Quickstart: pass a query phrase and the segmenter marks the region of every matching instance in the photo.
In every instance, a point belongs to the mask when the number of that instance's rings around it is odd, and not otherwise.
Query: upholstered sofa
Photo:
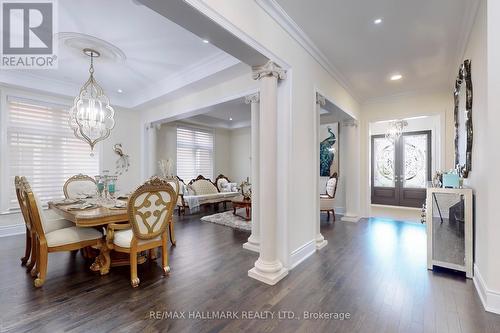
[[[224,208],[226,208],[226,203],[239,195],[236,183],[231,183],[228,178],[223,175],[219,175],[214,182],[200,175],[196,178],[191,180],[187,185],[183,180],[178,177],[180,187],[179,196],[177,203],[179,216],[185,213],[187,207],[192,211],[203,205],[213,205],[217,210],[220,203],[224,203]]]

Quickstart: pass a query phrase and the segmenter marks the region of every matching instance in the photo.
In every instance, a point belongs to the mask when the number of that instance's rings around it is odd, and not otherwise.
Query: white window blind
[[[95,154],[91,158],[89,146],[75,137],[68,123],[68,106],[54,105],[47,103],[8,97],[7,104],[8,108],[7,129],[8,156],[1,156],[7,158],[8,178],[8,187],[1,189],[9,193],[2,192],[2,198],[8,197],[8,209],[18,208],[17,198],[15,194],[14,179],[16,175],[27,177],[33,190],[40,198],[42,202],[63,197],[63,185],[68,178],[76,174],[81,173],[93,176],[99,173],[99,153]]]
[[[213,131],[203,129],[180,126],[177,129],[177,175],[186,182],[200,175],[212,179],[213,177],[213,146],[214,138]]]

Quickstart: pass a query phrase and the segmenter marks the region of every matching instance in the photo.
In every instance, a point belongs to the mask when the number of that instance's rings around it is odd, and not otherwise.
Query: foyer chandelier
[[[396,120],[390,122],[389,127],[385,134],[385,138],[391,142],[395,143],[400,137],[401,136],[403,132],[405,127],[408,126],[408,122],[405,120]]]
[[[103,89],[99,86],[94,77],[94,72],[93,59],[99,57],[100,53],[92,49],[86,48],[82,50],[84,54],[90,57],[90,66],[89,70],[90,76],[81,89],[79,95],[75,98],[73,106],[70,110],[70,125],[76,137],[81,140],[89,144],[91,149],[91,156],[93,156],[93,151],[96,144],[108,137],[115,124],[114,117],[114,111],[109,102],[109,98],[105,95]]]

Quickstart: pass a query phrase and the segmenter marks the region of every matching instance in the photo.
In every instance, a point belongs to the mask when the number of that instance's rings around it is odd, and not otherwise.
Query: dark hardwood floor
[[[292,271],[276,286],[268,286],[247,277],[247,270],[252,267],[257,255],[241,248],[249,234],[225,227],[203,222],[196,216],[182,218],[176,225],[177,247],[170,249],[171,276],[162,278],[159,262],[147,262],[139,268],[140,287],[135,289],[129,287],[129,267],[113,268],[108,276],[100,276],[90,271],[80,255],[73,256],[69,253],[50,254],[47,281],[41,289],[35,289],[19,259],[24,251],[24,236],[0,238],[0,332],[59,332],[63,331],[92,332],[315,332],[500,332],[500,316],[485,312],[475,291],[472,281],[448,272],[431,272],[426,269],[426,240],[424,227],[420,225],[378,219],[364,220],[356,224],[342,222],[322,223],[322,233],[329,242],[327,247],[315,254]],[[303,317],[303,311],[349,313],[350,320],[245,319],[241,320],[151,319],[151,311],[186,311],[185,316],[190,311],[237,311],[240,318],[243,311],[273,311],[276,317],[279,311],[293,311],[297,317]]]

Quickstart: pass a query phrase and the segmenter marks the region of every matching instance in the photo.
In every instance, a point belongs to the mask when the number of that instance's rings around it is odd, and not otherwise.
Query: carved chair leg
[[[334,222],[336,220],[335,211],[336,210],[332,209],[333,219]]]
[[[40,245],[39,249],[38,250],[38,259],[37,263],[38,277],[35,279],[34,284],[35,287],[41,287],[44,283],[46,278],[47,270],[48,254],[48,250],[46,245]]]
[[[176,242],[174,228],[174,222],[172,221],[170,221],[169,226],[169,233],[170,241],[173,246],[176,246]]]
[[[170,272],[170,268],[168,264],[168,249],[167,244],[166,233],[163,233],[162,236],[162,266],[164,273],[164,275],[168,275]]]
[[[330,218],[330,211],[327,211],[327,219],[329,222]]]
[[[32,277],[35,277],[34,272],[36,272],[34,269],[38,259],[38,248],[36,236],[33,232],[31,235],[31,245],[32,251],[30,260],[26,267],[28,273],[30,273]]]
[[[27,227],[26,229],[26,238],[25,253],[24,257],[21,258],[21,262],[23,266],[26,265],[31,253],[31,234],[29,229]]]
[[[131,250],[130,255],[130,266],[131,280],[131,284],[133,288],[138,287],[140,281],[137,275],[137,252]]]

